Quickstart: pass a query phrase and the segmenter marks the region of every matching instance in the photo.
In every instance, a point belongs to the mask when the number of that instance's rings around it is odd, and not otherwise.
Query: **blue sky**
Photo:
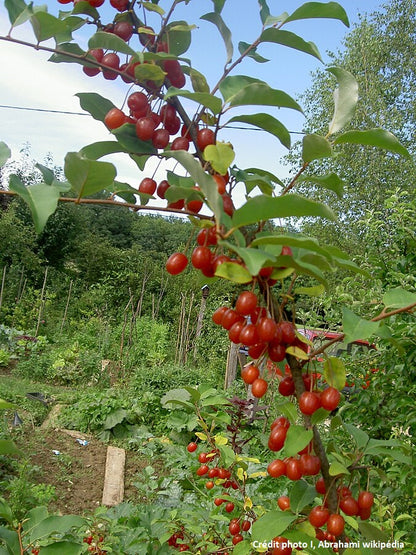
[[[49,110],[80,112],[78,99],[74,95],[78,92],[96,91],[120,106],[129,87],[120,81],[105,81],[102,77],[90,78],[84,75],[80,67],[74,64],[54,64],[47,62],[48,55],[29,48],[0,41],[3,80],[0,104]],[[2,133],[0,139],[7,143],[16,154],[25,142],[31,143],[33,157],[42,162],[47,153],[51,153],[56,164],[62,166],[66,151],[77,151],[90,142],[109,139],[108,133],[103,125],[87,117],[1,108]],[[310,73],[323,65],[312,56],[276,45],[262,45],[260,53],[271,61],[266,64],[258,64],[251,60],[233,72],[255,76],[268,81],[272,87],[284,90],[296,98],[307,88],[311,81]],[[192,0],[188,5],[180,4],[176,19],[183,18],[199,27],[194,32],[194,43],[186,55],[192,59],[194,67],[205,73],[212,87],[222,72],[225,56],[224,44],[215,27],[210,23],[199,20],[199,16],[212,10],[212,2],[208,0]],[[286,151],[275,139],[256,131],[226,131],[220,139],[232,142],[237,155],[237,162],[245,167],[258,166],[277,173],[284,171],[278,161]],[[341,49],[343,39],[348,30],[339,20],[308,20],[288,24],[285,28],[302,36],[305,40],[312,41],[318,46],[325,64],[330,61],[327,52]],[[238,41],[252,42],[259,35],[261,27],[257,1],[227,0],[223,13],[224,19],[231,29],[236,52]],[[350,19],[351,26],[358,21],[359,14],[380,9],[384,0],[340,0]],[[133,185],[138,184],[142,177],[135,166],[122,157],[115,157],[112,161],[118,166],[118,179],[128,181]],[[281,110],[273,114],[292,131],[300,131],[304,118],[293,111]],[[291,13],[304,2],[296,0],[268,0],[272,15],[279,15],[283,10]],[[28,40],[34,39],[30,25],[26,24],[13,31],[13,36]],[[5,35],[9,27],[5,10],[0,11],[0,34]],[[49,12],[55,14],[62,6],[56,2],[47,0]],[[105,11],[109,19],[116,12],[109,6]],[[86,36],[81,32],[78,39],[86,45]],[[171,3],[161,0],[160,5],[165,8]]]

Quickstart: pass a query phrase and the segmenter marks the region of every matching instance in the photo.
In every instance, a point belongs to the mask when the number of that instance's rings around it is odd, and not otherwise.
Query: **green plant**
[[[273,480],[279,475],[290,484],[291,514],[263,508],[262,499],[246,500],[246,482],[251,483],[248,429],[256,436],[253,399],[226,399],[207,386],[187,387],[163,400],[195,412],[201,429],[200,438],[208,447],[195,473],[200,483],[212,469],[212,459],[219,462],[218,475],[225,489],[225,512],[202,490],[207,501],[193,517],[194,504],[170,515],[171,527],[163,542],[178,550],[224,550],[236,545],[240,554],[249,553],[256,542],[274,540],[278,543],[307,538],[312,553],[322,536],[333,544],[336,538],[345,539],[344,528],[350,534],[386,540],[382,530],[365,522],[370,516],[370,506],[361,506],[357,518],[346,520],[340,512],[340,502],[347,487],[358,497],[366,490],[372,457],[388,456],[384,449],[391,446],[390,461],[401,458],[404,465],[410,467],[410,456],[402,442],[371,439],[364,430],[343,422],[340,415],[330,419],[330,412],[321,406],[320,388],[309,369],[316,354],[324,355],[321,375],[328,386],[339,391],[345,386],[346,370],[341,360],[324,354],[331,342],[308,354],[305,339],[295,329],[297,298],[320,295],[328,286],[326,275],[344,270],[368,278],[368,273],[340,250],[299,232],[297,223],[308,217],[331,223],[337,219],[330,207],[293,191],[305,181],[324,190],[343,195],[343,180],[331,171],[319,172],[321,159],[332,162],[345,147],[374,146],[410,161],[410,154],[394,135],[381,128],[350,129],[359,97],[357,81],[349,71],[340,67],[326,68],[336,89],[330,111],[325,110],[325,131],[306,132],[290,178],[286,182],[263,168],[242,168],[225,132],[235,122],[248,124],[271,135],[289,149],[291,136],[284,124],[269,113],[253,113],[259,105],[267,112],[277,107],[303,111],[296,100],[255,75],[235,74],[234,68],[265,60],[260,53],[264,44],[282,45],[321,59],[317,46],[290,31],[292,21],[329,17],[349,25],[345,11],[338,3],[306,3],[291,13],[273,16],[265,0],[259,2],[260,22],[257,38],[248,43],[241,42],[235,59],[230,30],[223,19],[224,1],[214,0],[214,11],[201,17],[216,26],[226,46],[226,63],[213,88],[185,55],[192,44],[193,25],[173,19],[181,2],[172,1],[166,12],[158,2],[113,3],[122,14],[105,28],[95,1],[83,6],[76,4],[69,19],[67,11],[54,16],[20,2],[7,3],[12,31],[2,39],[14,43],[13,28],[30,17],[36,39],[32,45],[42,51],[43,41],[55,37],[52,60],[79,62],[91,78],[100,73],[106,81],[121,77],[136,90],[127,92],[127,106],[114,111],[114,103],[95,93],[79,93],[82,108],[109,127],[114,140],[86,146],[82,151],[67,153],[64,172],[69,183],[60,183],[49,169],[38,166],[43,179],[29,190],[17,175],[10,175],[10,189],[29,204],[37,233],[42,232],[63,191],[71,193],[66,199],[77,204],[102,192],[107,198],[90,198],[87,203],[122,205],[134,210],[162,210],[153,200],[157,184],[146,167],[148,160],[162,161],[169,187],[163,188],[164,210],[178,210],[189,217],[195,229],[213,228],[195,248],[188,239],[183,253],[202,281],[218,278],[232,283],[238,292],[218,322],[232,342],[244,344],[259,372],[250,390],[256,399],[274,399],[289,423],[278,421],[270,432],[261,436],[264,449],[262,459],[284,449],[280,462],[269,465]],[[387,290],[379,301],[380,311],[365,318],[346,307],[342,309],[342,341],[389,336],[388,318],[401,313],[411,313],[416,305],[416,293],[399,288]],[[325,532],[301,526],[316,504],[316,491],[311,482],[318,471],[322,474],[329,514]],[[99,159],[114,152],[129,154],[142,172],[139,188],[116,181],[116,166]],[[127,418],[124,408],[106,399],[105,407],[93,406],[98,426],[115,429]],[[229,539],[230,513],[253,520],[251,541],[238,534]],[[278,397],[277,379],[268,365],[269,361],[280,364],[280,373],[290,374],[291,388]],[[83,27],[95,30],[86,53],[71,35]],[[181,275],[186,270],[183,256],[167,263],[170,274]],[[146,345],[152,362],[165,360],[157,345]],[[328,419],[339,437],[327,439],[325,423]],[[269,221],[289,218],[290,223],[278,229]],[[168,143],[154,134],[158,127],[169,134]],[[121,17],[131,25],[115,35]],[[148,529],[148,549],[154,545],[154,529]],[[163,345],[166,334],[151,328]],[[11,152],[2,144],[2,159],[7,160]],[[183,425],[191,429],[194,425],[188,414]],[[92,257],[98,246],[86,241]],[[204,486],[210,492],[216,486],[211,479]],[[266,318],[272,320],[272,326],[259,324]],[[120,55],[127,55],[126,64],[120,64]],[[165,162],[174,163],[174,170],[167,169]],[[215,518],[221,511],[219,531]],[[221,425],[226,431],[213,432]]]

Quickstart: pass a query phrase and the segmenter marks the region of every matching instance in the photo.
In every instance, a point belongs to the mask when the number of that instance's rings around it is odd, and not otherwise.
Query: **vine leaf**
[[[48,185],[45,183],[39,183],[26,187],[17,175],[11,175],[9,181],[9,189],[19,195],[28,205],[31,211],[36,232],[40,234],[44,228],[50,215],[55,212],[61,191],[58,186]]]
[[[328,135],[332,135],[344,127],[352,118],[354,114],[356,105],[358,101],[358,83],[351,73],[339,67],[331,67],[326,69],[336,77],[338,85],[333,94],[335,107],[332,120],[329,125]]]

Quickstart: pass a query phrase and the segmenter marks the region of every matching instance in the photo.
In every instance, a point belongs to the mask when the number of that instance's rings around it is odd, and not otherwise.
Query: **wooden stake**
[[[1,285],[0,294],[0,309],[1,311],[3,297],[4,287],[5,285],[6,269],[8,267],[4,266],[3,271],[2,281]]]
[[[45,272],[44,279],[41,292],[41,299],[36,328],[35,332],[35,336],[39,335],[38,334],[40,324],[43,313],[45,302],[44,297],[46,285],[48,271],[48,267],[46,267]]]
[[[73,281],[72,279],[70,282],[70,284],[67,299],[67,300],[60,328],[60,333],[62,333],[63,329],[66,319],[70,301],[72,289]]]

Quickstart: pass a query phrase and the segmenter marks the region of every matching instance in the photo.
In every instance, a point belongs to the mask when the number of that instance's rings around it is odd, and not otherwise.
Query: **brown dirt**
[[[49,484],[54,486],[57,497],[49,506],[50,511],[57,511],[63,514],[82,514],[93,511],[101,504],[106,459],[107,445],[92,437],[87,437],[88,445],[82,447],[76,439],[57,429],[43,429],[37,428],[25,433],[15,441],[28,457],[30,463],[38,468],[35,479],[39,483]],[[136,474],[148,464],[148,460],[143,460],[134,453],[127,451],[125,475],[125,500],[134,500],[135,489],[131,482],[135,480]],[[54,450],[59,451],[60,455],[54,454]],[[84,438],[86,434],[81,434],[79,438]]]

